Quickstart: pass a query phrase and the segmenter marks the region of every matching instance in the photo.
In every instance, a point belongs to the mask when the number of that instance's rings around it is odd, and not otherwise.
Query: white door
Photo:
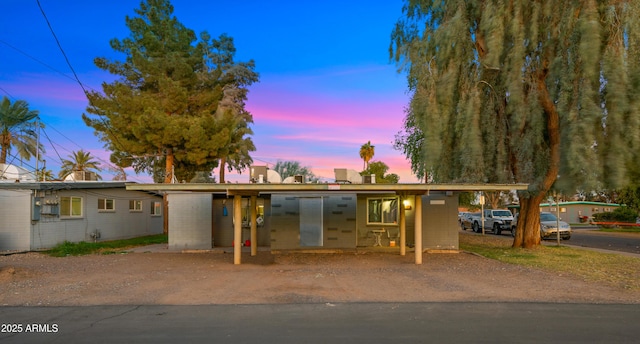
[[[300,246],[323,246],[323,205],[322,198],[299,198],[300,220]]]

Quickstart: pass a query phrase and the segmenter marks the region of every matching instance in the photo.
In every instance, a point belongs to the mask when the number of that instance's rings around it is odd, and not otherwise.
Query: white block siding
[[[4,197],[0,198],[0,250],[34,250],[50,248],[65,241],[74,242],[93,241],[91,233],[100,232],[100,241],[122,239],[163,233],[162,215],[151,215],[151,202],[161,202],[163,198],[139,191],[127,191],[123,188],[103,188],[101,189],[79,189],[44,191],[37,191],[41,207],[34,206],[31,190],[0,190],[0,195],[4,196],[10,194],[12,198]],[[82,201],[82,216],[77,218],[61,217],[59,205],[61,197],[80,197]],[[98,211],[98,198],[114,200],[115,209],[110,211]],[[129,200],[142,200],[142,211],[129,211]],[[57,206],[50,206],[46,204],[58,204]]]
[[[168,193],[169,211],[169,249],[174,250],[197,249],[212,249],[212,194],[208,193]]]
[[[25,251],[30,249],[31,197],[31,190],[0,190],[0,251],[11,250]]]

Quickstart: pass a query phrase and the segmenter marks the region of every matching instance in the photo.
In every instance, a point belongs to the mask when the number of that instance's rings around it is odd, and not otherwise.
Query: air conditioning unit
[[[97,181],[97,176],[95,172],[85,171],[74,171],[73,174],[73,180],[76,181]]]
[[[304,183],[304,176],[302,175],[295,175],[294,178],[295,183]]]
[[[267,181],[267,170],[268,170],[267,166],[251,166],[250,169],[250,181],[253,183],[266,183]]]
[[[375,178],[375,174],[371,174],[373,175],[368,175],[362,176],[363,180],[363,184],[372,184],[376,183]]]

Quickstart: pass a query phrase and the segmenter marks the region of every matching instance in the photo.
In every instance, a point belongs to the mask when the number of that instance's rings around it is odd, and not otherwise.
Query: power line
[[[47,17],[41,5],[39,0],[36,0],[37,3],[40,10],[58,46],[67,64],[71,70],[75,78],[75,79],[82,89],[85,95],[88,95],[88,93],[81,81],[79,79],[65,52],[60,43]]]
[[[15,100],[15,99],[9,92],[4,89],[5,88],[0,87],[0,91],[1,91],[8,95],[10,98]]]
[[[56,42],[67,64],[72,72],[74,76],[73,80],[77,82],[83,91],[83,92],[89,101],[90,106],[91,104],[91,99],[88,92],[79,78],[67,56],[67,55],[62,46],[54,31],[52,26],[48,19],[44,10],[41,5],[39,0],[36,0],[38,6]],[[99,120],[103,123],[106,129],[110,132],[115,144],[120,147],[123,147],[118,138],[111,130],[110,126],[102,117],[102,115],[98,115]],[[112,166],[111,163],[107,163],[99,158],[96,159],[104,162],[108,165]],[[59,72],[66,77],[70,78],[69,76],[63,73]],[[54,70],[54,68],[42,63],[46,66]],[[81,149],[83,148],[79,146]]]
[[[34,57],[29,54],[10,44],[3,40],[0,40],[0,44],[1,43],[5,45],[23,55],[27,57],[57,73],[71,80],[76,81],[74,78],[66,74],[44,62]],[[90,86],[89,88],[93,90]]]

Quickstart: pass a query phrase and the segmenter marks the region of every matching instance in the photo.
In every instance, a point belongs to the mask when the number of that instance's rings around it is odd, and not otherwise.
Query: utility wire
[[[40,10],[58,46],[61,52],[73,74],[75,78],[75,79],[82,89],[85,95],[88,95],[88,93],[81,81],[79,79],[65,52],[60,43],[42,7],[39,0],[36,0],[37,3]]]
[[[0,87],[0,91],[1,91],[7,94],[11,99],[15,99],[9,92],[4,89],[5,88]]]
[[[44,10],[41,5],[39,0],[36,0],[38,6],[61,52],[64,57],[66,62],[73,74],[75,79],[74,79],[79,85],[83,91],[88,100],[91,106],[91,100],[88,92],[79,78],[68,58],[66,53],[63,48],[55,33],[51,24],[48,19]],[[102,117],[102,115],[98,115],[99,120],[103,123],[105,127],[110,133],[115,142],[119,147],[123,147],[117,136],[112,133],[110,126]],[[61,73],[67,77],[70,77],[63,73]]]

